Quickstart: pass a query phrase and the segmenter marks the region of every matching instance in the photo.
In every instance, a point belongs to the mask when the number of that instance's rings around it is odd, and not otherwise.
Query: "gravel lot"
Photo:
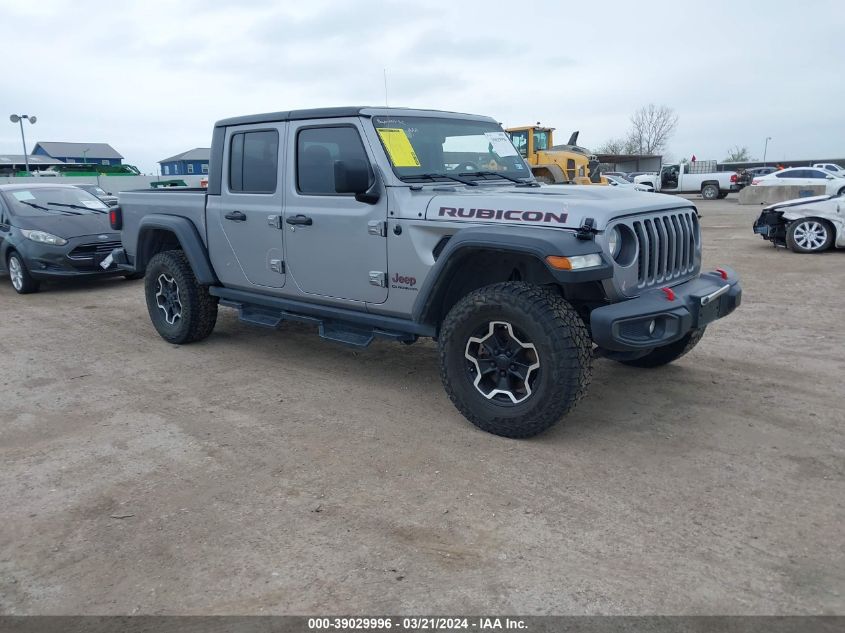
[[[222,309],[216,332],[205,342],[180,348],[162,342],[149,323],[140,283],[118,279],[46,289],[35,296],[17,296],[6,279],[0,280],[0,458],[0,612],[9,614],[252,613],[385,613],[844,614],[845,610],[843,391],[845,251],[803,257],[768,245],[751,233],[750,223],[760,210],[730,200],[697,202],[703,215],[706,266],[731,265],[743,275],[744,303],[734,315],[713,325],[697,349],[673,366],[649,371],[597,360],[590,395],[553,431],[527,442],[502,439],[477,430],[456,413],[439,384],[434,344],[426,342],[409,347],[383,342],[359,352],[321,341],[309,327],[289,323],[277,332],[241,325],[232,310]]]

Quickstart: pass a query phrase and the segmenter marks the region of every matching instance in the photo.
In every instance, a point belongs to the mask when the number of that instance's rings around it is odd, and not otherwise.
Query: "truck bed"
[[[119,192],[119,205],[123,212],[123,235],[124,245],[130,248],[137,242],[138,230],[140,221],[143,217],[151,214],[172,215],[187,218],[195,224],[204,242],[207,234],[205,213],[206,199],[206,190],[202,188],[184,188],[178,189],[171,188],[167,189],[150,189]]]

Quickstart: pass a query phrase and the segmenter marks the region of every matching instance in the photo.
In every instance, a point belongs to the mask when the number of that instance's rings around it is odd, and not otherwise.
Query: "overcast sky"
[[[36,141],[108,142],[144,172],[153,173],[158,160],[197,146],[208,146],[214,120],[234,115],[320,106],[385,104],[384,69],[388,72],[388,104],[489,114],[507,126],[538,122],[558,128],[558,142],[564,142],[571,130],[581,130],[580,143],[590,148],[626,133],[631,112],[650,102],[676,109],[679,126],[668,148],[672,158],[724,159],[730,146],[745,146],[760,159],[766,136],[770,136],[768,160],[845,156],[845,10],[840,2],[621,2],[322,2],[300,2],[192,0],[96,3],[48,1],[3,4],[0,34],[4,56],[0,81],[0,152],[20,153],[20,131],[8,121],[8,114],[36,114],[39,122],[26,128],[29,151]]]

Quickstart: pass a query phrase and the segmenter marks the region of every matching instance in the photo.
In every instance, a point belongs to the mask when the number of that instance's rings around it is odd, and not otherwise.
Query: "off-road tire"
[[[13,250],[8,256],[6,264],[6,269],[9,274],[13,289],[20,294],[30,294],[38,291],[40,287],[40,282],[32,277],[26,265],[22,256]],[[19,286],[15,286],[15,271],[18,271]],[[12,264],[14,259],[17,264]]]
[[[834,235],[834,229],[827,221],[817,218],[803,218],[794,221],[787,226],[786,237],[786,243],[789,249],[796,253],[820,253],[829,249],[833,243]],[[818,225],[819,229],[822,230],[825,236],[819,246],[809,248],[804,246],[797,241],[795,233],[800,227],[813,224]]]
[[[170,343],[179,344],[195,342],[204,339],[210,335],[216,323],[218,308],[218,299],[210,295],[207,287],[198,282],[183,251],[179,249],[157,253],[147,265],[145,279],[145,293],[148,310],[152,323],[160,336]],[[175,282],[181,307],[180,316],[171,324],[158,304],[159,278],[163,275]]]
[[[443,386],[456,408],[472,423],[484,431],[510,438],[527,438],[547,430],[569,412],[586,393],[591,377],[592,345],[583,321],[569,303],[550,290],[522,282],[506,282],[487,286],[472,292],[457,302],[443,321],[439,335],[440,373]],[[501,404],[487,398],[475,387],[465,354],[471,336],[492,321],[505,321],[520,331],[536,349],[539,364],[530,395],[519,404]]]
[[[720,193],[720,189],[718,185],[711,183],[709,183],[702,186],[701,190],[701,194],[704,199],[709,200],[713,200],[718,199]]]
[[[701,328],[692,331],[677,341],[653,350],[646,355],[636,359],[619,361],[626,365],[642,368],[654,368],[663,366],[672,362],[683,356],[693,349],[699,343],[705,332],[706,328]]]

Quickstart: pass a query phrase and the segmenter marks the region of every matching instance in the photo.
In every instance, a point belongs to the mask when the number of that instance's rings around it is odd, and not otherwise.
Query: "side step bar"
[[[406,343],[412,343],[420,336],[434,336],[435,328],[407,320],[329,306],[320,305],[256,294],[251,292],[211,286],[209,293],[220,298],[220,304],[237,309],[241,321],[263,327],[278,328],[286,319],[318,325],[320,337],[356,347],[366,347],[377,337],[391,339]]]

